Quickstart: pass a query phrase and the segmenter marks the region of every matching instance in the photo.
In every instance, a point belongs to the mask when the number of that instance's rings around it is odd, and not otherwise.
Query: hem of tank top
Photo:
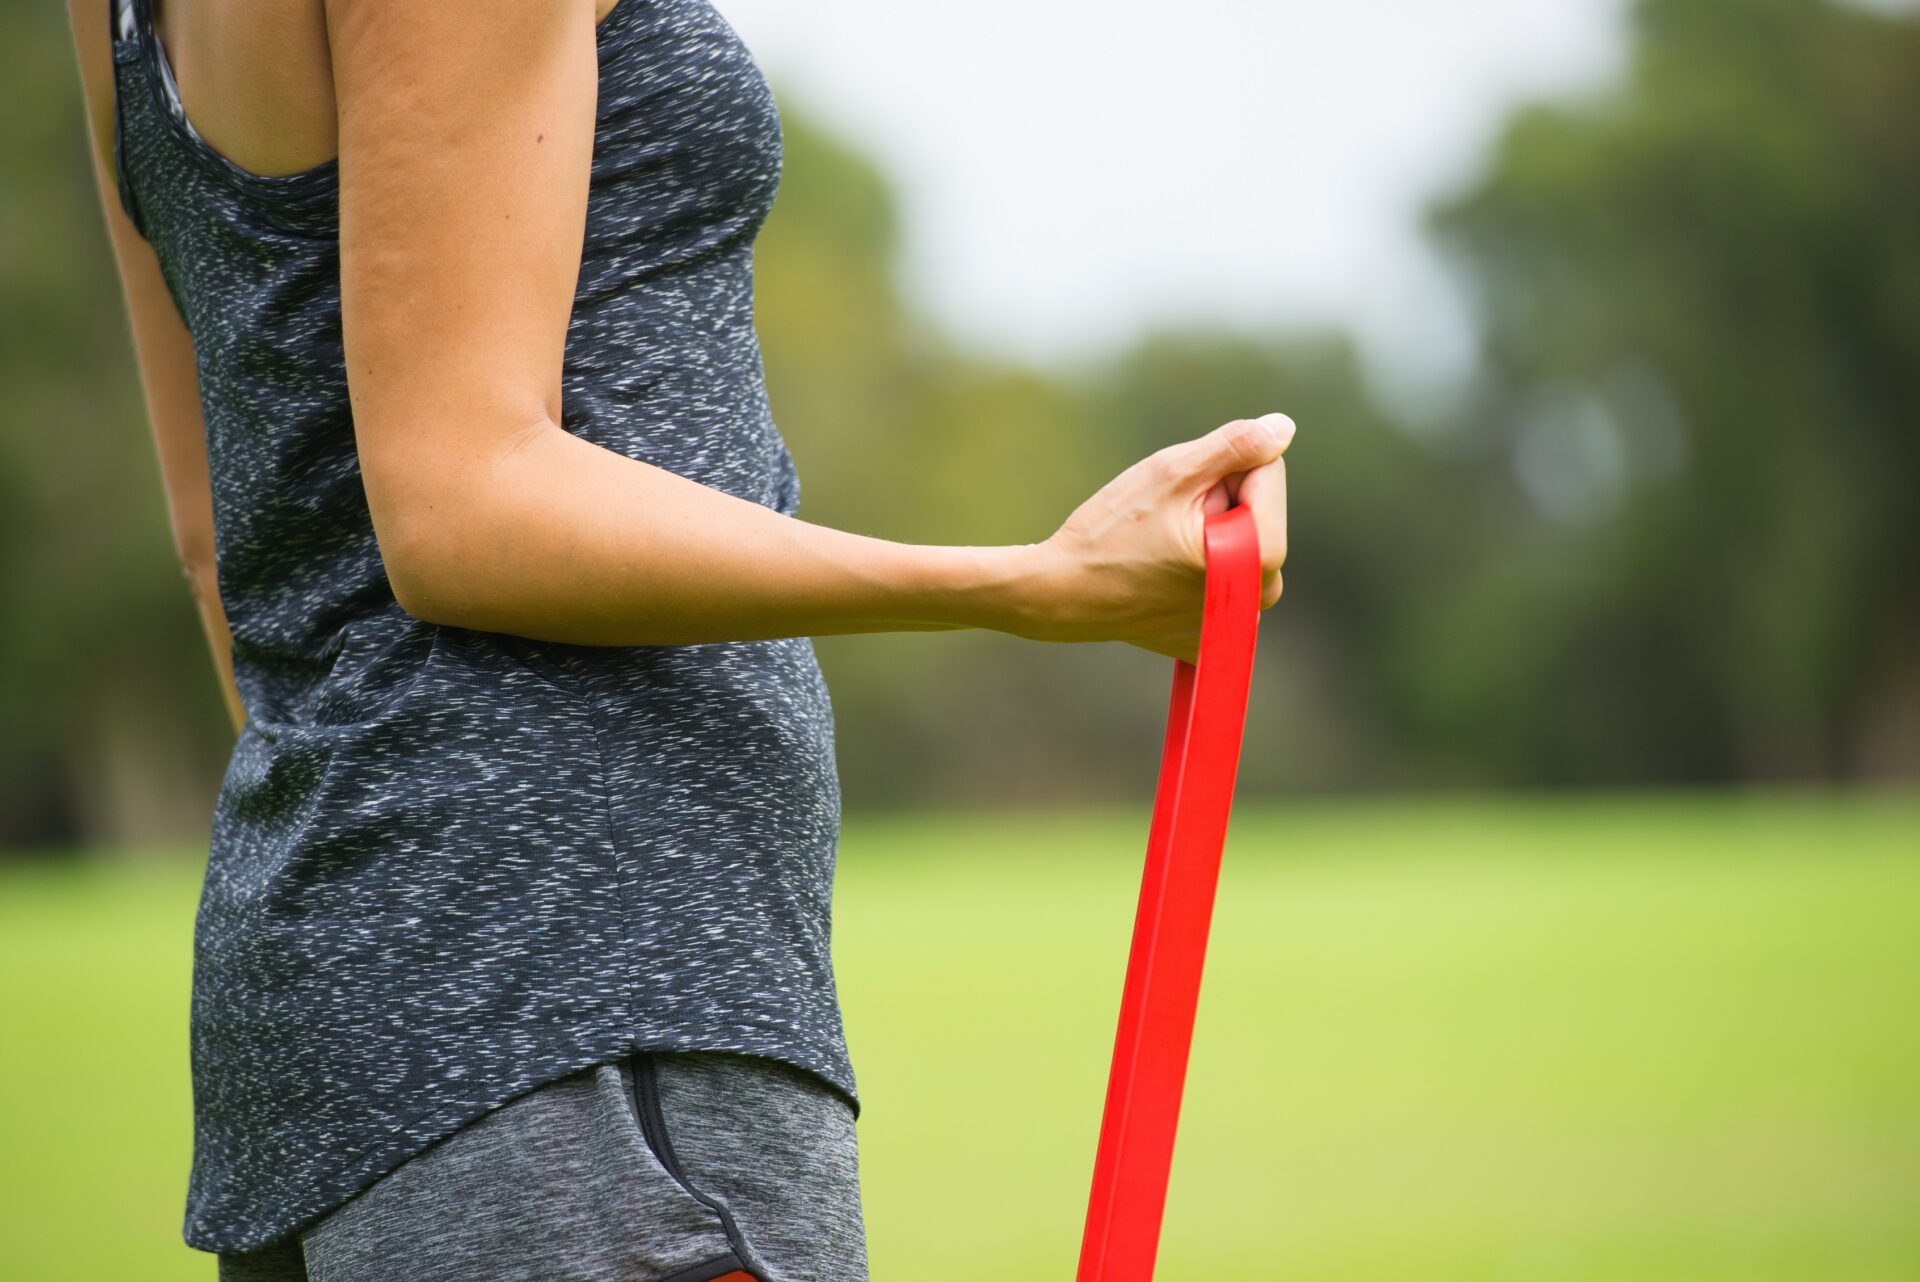
[[[338,155],[304,169],[285,174],[267,174],[244,167],[213,146],[189,120],[182,100],[176,111],[164,85],[174,79],[162,43],[152,21],[152,0],[131,0],[137,11],[134,33],[128,39],[135,45],[137,54],[122,61],[135,67],[163,124],[204,169],[244,191],[258,195],[318,195],[338,180]],[[617,0],[612,10],[595,25],[596,44],[601,43],[624,10],[639,7],[640,0]],[[113,32],[115,45],[123,38]],[[177,82],[173,101],[178,101]]]
[[[292,1223],[263,1237],[244,1235],[228,1238],[198,1231],[191,1216],[182,1225],[182,1239],[189,1248],[212,1253],[250,1252],[276,1245],[313,1228],[317,1222],[412,1157],[470,1123],[557,1079],[609,1063],[624,1063],[633,1055],[655,1052],[706,1051],[756,1055],[792,1065],[809,1072],[848,1101],[857,1119],[860,1109],[858,1097],[817,1067],[760,1050],[743,1049],[739,1040],[704,1032],[698,1037],[641,1035],[629,1025],[610,1038],[602,1031],[571,1043],[572,1049],[542,1057],[507,1079],[505,1089],[473,1092],[454,1103],[437,1105],[383,1129],[381,1142],[353,1152],[334,1150],[317,1187],[326,1190],[305,1200],[314,1206],[296,1211]],[[430,1138],[417,1141],[406,1133],[423,1126]],[[353,1176],[341,1178],[342,1171],[361,1167]],[[759,1030],[741,1024],[741,1033]]]

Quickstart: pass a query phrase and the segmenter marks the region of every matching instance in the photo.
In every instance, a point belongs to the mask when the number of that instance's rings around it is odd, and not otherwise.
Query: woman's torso
[[[456,1125],[545,1080],[641,1046],[761,1053],[809,1069],[853,1096],[829,958],[830,890],[839,814],[830,704],[807,638],[678,647],[583,647],[428,624],[400,611],[387,584],[358,475],[340,335],[335,161],[271,177],[240,167],[200,134],[169,82],[143,0],[127,0],[114,34],[121,199],[150,242],[193,338],[206,422],[218,575],[247,722],[222,783],[196,933],[193,1025],[196,1127],[185,1236],[203,1249],[247,1250],[321,1212]],[[563,428],[591,441],[790,515],[799,501],[793,462],[768,408],[753,317],[752,248],[780,181],[778,108],[746,48],[707,0],[619,0],[599,27],[600,85],[584,245],[563,370]]]

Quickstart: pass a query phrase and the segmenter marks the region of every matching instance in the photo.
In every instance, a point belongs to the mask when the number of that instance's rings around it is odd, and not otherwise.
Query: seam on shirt
[[[612,808],[612,784],[600,728],[594,716],[592,700],[561,678],[572,671],[547,671],[502,644],[492,647],[518,668],[532,676],[572,704],[580,722],[586,726],[593,745],[593,765],[599,797],[604,837],[621,905],[621,936],[625,955],[622,970],[626,980],[623,1003],[628,1035],[637,1036],[639,1014],[635,1005],[636,978],[634,973],[637,951],[632,934],[632,920],[637,910],[621,855],[625,834],[616,820]],[[618,0],[623,6],[635,0]]]
[[[624,954],[622,972],[625,978],[623,1001],[629,1038],[638,1036],[638,1012],[634,997],[637,987],[635,969],[638,952],[633,936],[633,919],[639,910],[634,898],[626,862],[622,857],[625,836],[613,813],[611,776],[600,728],[592,713],[592,704],[584,695],[560,685],[554,677],[536,673],[575,702],[592,739],[594,766],[605,835],[621,907],[620,922]],[[534,670],[522,660],[522,666]],[[621,5],[633,0],[620,0]]]

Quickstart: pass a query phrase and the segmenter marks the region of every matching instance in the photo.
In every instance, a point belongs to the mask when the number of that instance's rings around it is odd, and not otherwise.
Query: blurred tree
[[[756,254],[757,316],[773,409],[801,467],[803,518],[885,537],[964,544],[1039,540],[1096,487],[1141,455],[1235,417],[1281,407],[1298,418],[1287,598],[1266,628],[1242,776],[1246,790],[1576,784],[1920,775],[1920,509],[1909,496],[1920,455],[1920,16],[1869,13],[1818,0],[1649,0],[1636,10],[1631,74],[1604,96],[1518,112],[1476,179],[1432,216],[1482,315],[1485,368],[1449,431],[1403,431],[1372,396],[1342,337],[1171,328],[1072,367],[1043,368],[961,349],[901,288],[899,215],[884,175],[814,126],[781,91],[786,172]],[[0,847],[203,835],[231,737],[169,536],[109,252],[99,224],[63,12],[26,7],[0,46],[0,363],[14,412],[0,460]],[[988,633],[822,638],[849,805],[1145,796],[1151,787],[1166,692],[1166,662],[1126,646],[1046,647]]]
[[[782,94],[785,167],[776,206],[756,248],[756,323],[761,334],[770,398],[801,469],[805,518],[891,539],[979,543],[1040,538],[1053,527],[1036,528],[1063,490],[1084,483],[1087,438],[1051,374],[960,353],[932,319],[911,308],[898,283],[899,232],[893,195],[874,167],[813,127],[806,109],[794,109]]]
[[[1539,781],[1920,776],[1920,510],[1911,493],[1920,471],[1920,19],[1811,0],[1647,0],[1634,11],[1634,60],[1625,84],[1595,101],[1527,109],[1511,122],[1483,177],[1436,212],[1433,226],[1458,258],[1483,315],[1489,383],[1480,409],[1531,507],[1509,504],[1480,565],[1423,615],[1424,670],[1413,672],[1434,740],[1477,744],[1502,775]]]
[[[1255,676],[1262,715],[1249,722],[1242,779],[1251,790],[1389,786],[1428,777],[1405,750],[1399,694],[1381,677],[1394,651],[1408,596],[1467,552],[1471,526],[1451,519],[1445,493],[1458,491],[1453,466],[1398,429],[1370,394],[1349,343],[1334,335],[1294,335],[1284,339],[1221,331],[1188,330],[1151,335],[1135,347],[1077,372],[1077,382],[1101,430],[1102,456],[1092,475],[1102,478],[1152,450],[1238,417],[1280,407],[1302,425],[1299,441],[1289,452],[1289,556],[1284,599],[1264,633]],[[1131,740],[1158,749],[1149,729]]]
[[[757,312],[775,412],[802,469],[804,518],[886,537],[967,545],[1040,540],[1100,484],[1144,454],[1237,417],[1283,406],[1316,428],[1307,447],[1314,483],[1295,498],[1296,545],[1310,548],[1293,580],[1285,628],[1269,629],[1262,696],[1276,712],[1250,730],[1247,787],[1354,786],[1398,777],[1394,714],[1374,676],[1401,592],[1443,559],[1449,540],[1410,528],[1440,506],[1416,501],[1435,466],[1372,404],[1347,344],[1335,338],[1272,339],[1227,332],[1162,332],[1073,370],[1043,371],[960,351],[903,299],[896,281],[897,223],[888,189],[869,165],[811,128],[808,113],[783,100],[787,162],[777,206],[758,245]],[[820,639],[817,646],[834,691],[848,804],[948,802],[985,798],[1136,797],[1151,789],[1166,694],[1166,661],[1127,647],[1043,647],[982,633]]]

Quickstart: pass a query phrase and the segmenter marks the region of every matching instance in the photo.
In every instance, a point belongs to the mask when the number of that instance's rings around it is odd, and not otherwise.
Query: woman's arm
[[[153,252],[122,209],[112,168],[113,110],[113,72],[106,0],[69,0],[85,102],[92,163],[123,290],[167,504],[174,546],[211,647],[224,701],[236,731],[245,724],[246,714],[233,679],[230,634],[216,582],[211,495],[196,367],[191,338],[168,293]]]
[[[1097,494],[1044,543],[995,548],[913,546],[860,536],[800,521],[586,441],[560,428],[563,351],[583,241],[598,84],[593,0],[400,5],[387,0],[326,0],[340,136],[342,297],[348,377],[363,479],[390,582],[403,607],[429,620],[576,644],[681,644],[851,632],[980,626],[1048,640],[1122,640],[1191,658],[1201,608],[1202,512],[1235,491],[1258,511],[1273,597],[1285,548],[1282,454],[1292,431],[1283,416],[1234,423],[1145,459]]]

